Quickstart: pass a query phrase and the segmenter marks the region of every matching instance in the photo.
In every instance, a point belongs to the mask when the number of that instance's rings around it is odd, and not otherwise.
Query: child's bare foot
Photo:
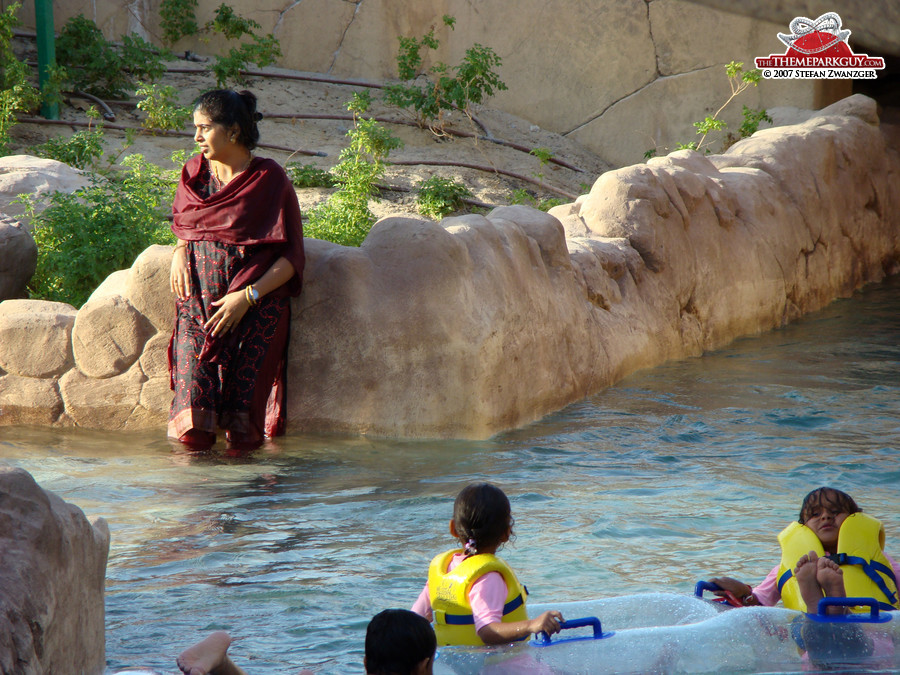
[[[814,551],[810,551],[807,555],[802,556],[798,561],[797,565],[794,572],[802,598],[806,606],[806,612],[816,612],[819,600],[823,597],[823,591],[817,579],[817,561],[820,560]]]
[[[224,631],[216,631],[203,640],[193,645],[181,653],[176,660],[178,666],[185,675],[235,675],[243,672],[234,665],[227,656],[227,651],[232,641],[230,635]]]
[[[838,564],[828,558],[820,557],[817,562],[817,567],[816,578],[826,597],[846,597],[846,592],[843,577],[843,572]],[[841,607],[828,607],[828,614],[841,614],[846,612],[846,609]]]

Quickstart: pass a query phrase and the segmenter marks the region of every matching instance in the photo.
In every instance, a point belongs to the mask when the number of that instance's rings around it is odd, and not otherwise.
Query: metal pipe
[[[52,0],[35,0],[35,13],[39,79],[39,84],[42,94],[46,94],[47,88],[50,78],[50,69],[55,67],[55,41]],[[59,106],[57,101],[48,102],[44,100],[41,107],[41,113],[46,119],[55,120],[59,118]]]

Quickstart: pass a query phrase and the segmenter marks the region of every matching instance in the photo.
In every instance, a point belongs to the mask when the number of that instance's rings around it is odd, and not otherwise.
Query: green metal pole
[[[52,0],[35,0],[35,12],[39,75],[39,85],[43,93],[49,78],[49,68],[55,65],[55,37],[52,4]],[[43,102],[41,110],[41,114],[47,119],[59,119],[59,109],[58,102],[47,103]]]

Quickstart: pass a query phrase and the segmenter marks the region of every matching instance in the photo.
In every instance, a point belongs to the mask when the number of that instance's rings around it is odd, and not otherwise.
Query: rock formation
[[[897,127],[879,125],[875,102],[858,94],[814,114],[804,123],[763,130],[719,156],[683,151],[601,175],[588,194],[547,214],[520,206],[433,222],[402,217],[382,218],[359,249],[308,239],[304,291],[294,302],[288,378],[288,418],[291,431],[334,431],[395,436],[481,438],[527,423],[606,387],[635,370],[723,346],[735,338],[774,328],[900,270],[900,160]],[[173,318],[173,298],[167,287],[171,247],[148,248],[129,270],[112,274],[77,313],[70,307],[36,301],[8,301],[0,305],[0,424],[53,424],[115,429],[164,426],[170,399],[165,352]]]
[[[105,665],[104,585],[110,538],[108,527],[101,517],[91,524],[79,508],[40,488],[25,470],[0,467],[0,672],[19,675],[42,675],[46,673],[102,673]]]

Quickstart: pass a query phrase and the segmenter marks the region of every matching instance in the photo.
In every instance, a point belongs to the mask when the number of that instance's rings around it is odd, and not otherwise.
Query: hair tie
[[[464,553],[467,555],[473,555],[477,553],[477,543],[473,538],[469,538],[464,547]]]

